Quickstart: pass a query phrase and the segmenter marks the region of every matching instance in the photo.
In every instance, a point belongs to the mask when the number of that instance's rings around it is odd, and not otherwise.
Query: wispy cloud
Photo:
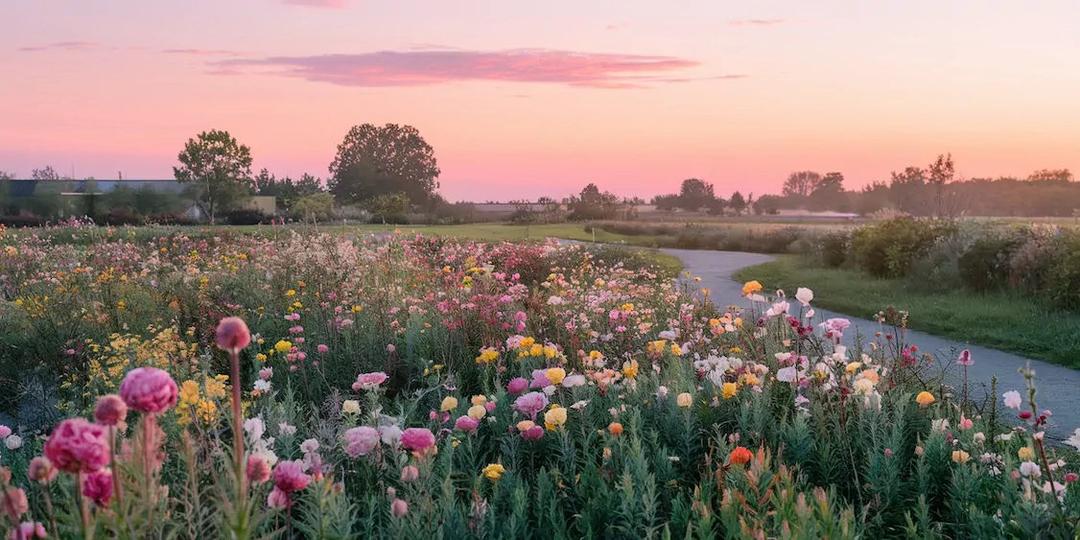
[[[21,52],[38,52],[54,50],[77,51],[95,49],[99,47],[98,43],[83,41],[63,41],[45,44],[30,46],[19,47],[17,50]]]
[[[787,19],[779,18],[752,18],[748,19],[741,19],[729,21],[730,26],[772,26],[784,23]]]
[[[167,54],[198,56],[237,56],[243,54],[238,51],[222,49],[181,48],[177,48],[173,49],[164,49],[160,52]]]
[[[492,81],[553,83],[596,88],[626,88],[646,86],[650,83],[665,82],[661,74],[697,66],[698,62],[676,57],[627,54],[577,52],[545,49],[515,49],[498,51],[431,50],[382,51],[356,54],[332,54],[308,56],[284,56],[260,58],[219,60],[211,63],[217,73],[266,73],[340,85],[365,87],[388,86],[418,86],[460,81],[488,80]]]
[[[346,7],[347,0],[283,0],[284,4],[321,8],[340,9]]]

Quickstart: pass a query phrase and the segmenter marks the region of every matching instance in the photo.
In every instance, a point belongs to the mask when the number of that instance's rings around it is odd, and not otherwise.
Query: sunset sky
[[[3,0],[0,4],[0,169],[23,177],[46,163],[77,177],[169,178],[182,143],[202,129],[226,129],[252,148],[256,169],[264,167],[279,175],[326,174],[338,143],[352,124],[394,122],[414,125],[435,149],[441,170],[441,192],[450,200],[502,200],[566,195],[590,181],[621,195],[649,196],[675,190],[682,179],[695,176],[714,183],[719,194],[776,192],[791,170],[842,171],[850,188],[888,177],[889,171],[930,162],[938,153],[952,152],[961,176],[1025,175],[1038,168],[1080,168],[1080,5],[1075,2],[891,2],[545,1],[204,0],[170,1]]]

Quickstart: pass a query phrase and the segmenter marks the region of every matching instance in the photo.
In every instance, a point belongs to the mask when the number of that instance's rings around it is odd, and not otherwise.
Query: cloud
[[[314,7],[321,8],[340,9],[346,7],[346,0],[282,0],[286,4],[300,6]]]
[[[53,50],[78,51],[99,48],[99,44],[93,42],[79,41],[64,41],[32,46],[24,46],[17,49],[21,52],[39,52]]]
[[[237,56],[241,54],[240,52],[231,50],[219,49],[182,48],[178,48],[176,49],[164,49],[160,52],[167,54],[199,56]]]
[[[749,19],[741,19],[729,21],[730,26],[774,26],[786,22],[786,19],[780,18],[753,18]]]
[[[603,53],[593,53],[540,49],[515,49],[498,51],[430,50],[383,51],[355,54],[331,54],[308,56],[284,56],[248,59],[228,59],[210,63],[216,73],[229,74],[240,72],[266,73],[340,85],[364,87],[399,86],[418,86],[460,81],[485,80],[489,81],[553,83],[596,88],[620,88],[641,87],[653,82],[664,82],[660,74],[695,67],[697,62],[677,57]]]

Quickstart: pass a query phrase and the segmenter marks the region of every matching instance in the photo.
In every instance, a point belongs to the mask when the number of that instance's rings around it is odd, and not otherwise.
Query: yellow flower
[[[485,347],[480,350],[480,354],[475,358],[476,364],[490,364],[496,361],[499,357],[499,353],[496,349],[489,347]]]
[[[493,463],[484,467],[482,471],[483,476],[488,479],[494,481],[499,480],[506,470],[505,467],[498,463]]]
[[[732,398],[736,396],[738,392],[738,383],[728,382],[722,385],[722,395],[723,399],[727,400]]]
[[[482,395],[475,395],[471,397],[470,401],[472,405],[485,405],[488,401],[487,397],[481,394]]]
[[[684,353],[683,352],[681,348],[678,344],[674,343],[672,343],[670,347],[671,353],[672,355],[676,356],[680,356]]]
[[[342,402],[342,406],[341,410],[343,414],[356,414],[360,412],[360,403],[356,400],[346,400]]]
[[[479,420],[485,417],[487,413],[487,411],[484,405],[472,405],[467,411],[468,416],[476,420]]]
[[[293,345],[290,341],[286,340],[279,340],[274,346],[274,350],[279,353],[288,353],[292,349]]]
[[[639,365],[638,361],[633,359],[623,363],[622,369],[622,373],[625,378],[629,379],[633,379],[637,377],[639,370]]]
[[[966,452],[962,450],[954,450],[951,456],[953,462],[961,464],[966,463],[970,459],[970,455]]]
[[[178,399],[181,404],[188,405],[193,405],[199,400],[200,389],[197,382],[189,379],[184,381],[181,385],[178,395]]]
[[[263,353],[260,353],[256,354],[256,360],[260,362],[266,362],[267,360],[267,355]]]
[[[932,393],[926,391],[922,391],[916,396],[915,401],[922,407],[926,407],[935,402],[936,400]]]
[[[1024,461],[1032,461],[1034,457],[1034,453],[1033,448],[1026,446],[1020,448],[1017,452],[1018,458]]]
[[[854,374],[857,370],[861,368],[862,364],[859,362],[851,362],[846,365],[845,370],[846,374]]]
[[[565,424],[567,420],[567,409],[557,405],[547,411],[544,416],[545,426],[550,432]]]
[[[742,290],[742,294],[745,296],[756,293],[761,291],[763,287],[761,283],[755,280],[744,283]]]
[[[553,359],[558,356],[558,352],[557,348],[551,345],[544,345],[543,350],[544,356],[548,359]]]
[[[543,346],[539,344],[532,344],[529,349],[529,356],[538,357],[543,355]]]
[[[442,401],[439,409],[443,412],[447,412],[457,408],[458,404],[458,400],[452,396],[446,396]]]
[[[212,378],[208,377],[205,381],[205,392],[207,397],[211,399],[223,399],[226,395],[225,381],[227,381],[228,377],[224,375],[217,375]]]
[[[285,292],[285,296],[288,297],[292,297],[296,296],[297,292],[293,289],[290,289]]]
[[[566,376],[566,371],[562,368],[557,367],[553,367],[548,369],[545,374],[546,378],[554,385],[558,385],[562,383]]]
[[[676,401],[678,406],[684,408],[689,408],[693,402],[693,398],[690,393],[686,392],[678,394]]]

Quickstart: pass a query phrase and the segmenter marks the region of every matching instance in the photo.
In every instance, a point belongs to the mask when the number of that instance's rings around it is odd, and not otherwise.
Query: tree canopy
[[[433,149],[423,138],[417,129],[409,125],[387,124],[380,127],[366,123],[352,127],[338,147],[336,156],[330,166],[329,189],[339,203],[358,203],[382,195],[404,193],[412,204],[421,204],[430,198],[438,187],[437,179],[440,173]]]
[[[251,175],[252,158],[249,147],[241,144],[225,130],[211,130],[198,134],[195,138],[189,139],[178,156],[180,166],[173,169],[175,177],[179,182],[196,184],[200,187],[199,199],[205,203],[211,223],[215,222],[217,210],[230,208],[238,201],[251,194],[254,187]]]

